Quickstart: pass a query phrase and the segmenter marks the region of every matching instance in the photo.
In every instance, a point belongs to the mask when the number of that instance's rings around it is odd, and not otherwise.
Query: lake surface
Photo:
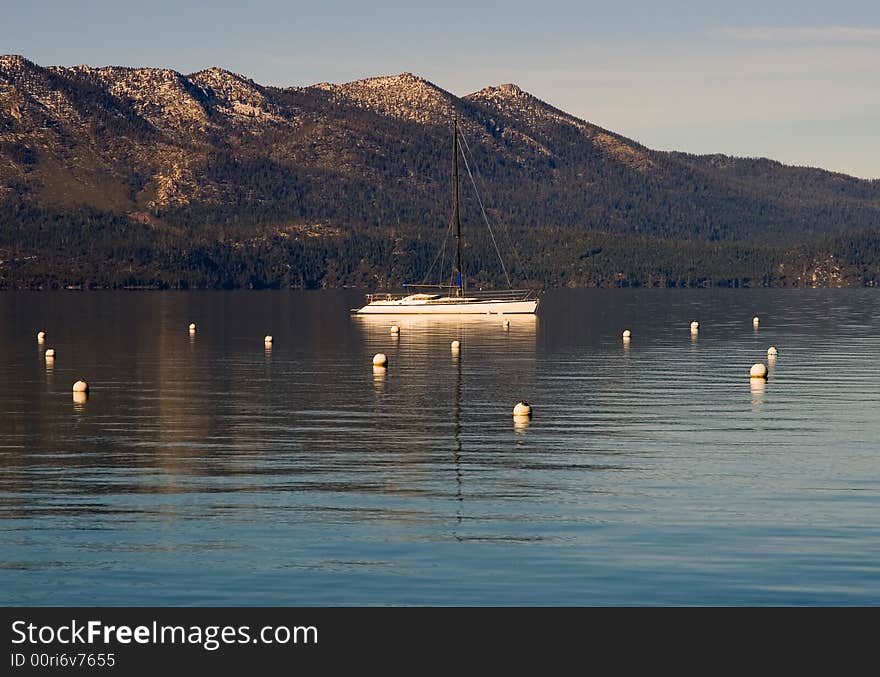
[[[0,604],[13,605],[878,605],[880,596],[880,292],[867,290],[576,290],[547,292],[536,317],[498,318],[350,317],[348,310],[362,301],[360,292],[0,292]],[[750,382],[749,369],[773,344],[780,349],[766,384]],[[532,402],[534,415],[527,425],[513,423],[512,408],[520,398]],[[74,402],[70,387],[80,377],[92,385],[87,402]],[[375,374],[370,360],[377,351],[388,354],[388,370]],[[50,364],[42,353],[51,346],[58,353]],[[702,324],[697,337],[688,330],[692,319]],[[453,338],[462,341],[458,356],[449,349]]]

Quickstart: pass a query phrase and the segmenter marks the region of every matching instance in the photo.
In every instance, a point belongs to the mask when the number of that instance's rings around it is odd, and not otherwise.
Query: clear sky
[[[162,66],[188,73],[216,64],[262,83],[282,86],[344,81],[410,70],[459,95],[501,82],[514,82],[553,105],[657,149],[769,157],[791,164],[818,166],[867,178],[880,178],[880,1],[754,0],[648,2],[644,0],[489,2],[450,0],[438,2],[218,0],[212,2],[92,0],[87,3],[51,0],[42,2],[8,2],[0,11],[0,53],[19,53],[40,64]]]

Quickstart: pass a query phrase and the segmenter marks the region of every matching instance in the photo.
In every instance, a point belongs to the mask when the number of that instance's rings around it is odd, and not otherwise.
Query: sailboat
[[[462,245],[459,194],[459,156],[462,152],[457,116],[453,123],[453,220],[456,248],[453,272],[453,283],[432,285],[426,284],[404,284],[405,293],[367,293],[365,306],[351,310],[358,314],[535,314],[539,303],[539,292],[535,290],[518,290],[514,289],[481,291],[467,290],[462,268],[461,253]]]

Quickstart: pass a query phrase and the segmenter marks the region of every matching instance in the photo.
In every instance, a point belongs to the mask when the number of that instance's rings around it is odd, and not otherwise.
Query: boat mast
[[[464,297],[464,290],[462,269],[461,262],[461,229],[459,199],[459,174],[458,159],[459,147],[457,114],[454,118],[453,151],[454,216],[455,226],[457,287],[456,295],[459,297]]]

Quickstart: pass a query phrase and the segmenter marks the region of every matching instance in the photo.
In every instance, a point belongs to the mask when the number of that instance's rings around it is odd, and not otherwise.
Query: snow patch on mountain
[[[454,109],[455,96],[426,80],[407,72],[398,75],[370,78],[339,85],[329,85],[326,90],[360,107],[380,114],[423,124],[446,124],[451,120]]]

